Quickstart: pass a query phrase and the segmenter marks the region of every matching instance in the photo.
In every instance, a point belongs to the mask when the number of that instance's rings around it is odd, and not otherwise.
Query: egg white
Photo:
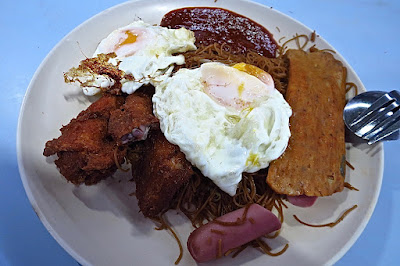
[[[121,90],[127,94],[131,94],[144,84],[154,84],[162,81],[171,75],[174,65],[180,65],[184,64],[185,60],[183,55],[172,55],[174,54],[196,49],[194,33],[184,28],[176,29],[169,29],[164,27],[151,25],[139,20],[128,25],[115,30],[100,42],[93,56],[94,57],[100,54],[116,53],[117,57],[109,60],[109,62],[117,66],[127,74],[133,75],[134,80],[122,79],[121,82],[122,86]],[[83,87],[83,92],[87,95],[94,95],[101,92],[102,89],[106,89],[114,84],[114,80],[108,81],[109,77],[91,73],[82,74],[80,80],[91,85]],[[124,43],[130,36],[135,35],[135,41],[131,43]]]
[[[267,94],[256,98],[245,108],[241,110],[222,105],[208,95],[203,70],[215,67],[217,74],[223,67],[228,71],[232,71],[231,67],[216,63],[205,63],[198,69],[181,69],[173,76],[158,84],[153,99],[154,113],[160,121],[160,127],[168,141],[179,146],[187,159],[224,191],[233,196],[242,177],[243,172],[253,173],[268,166],[271,161],[278,158],[286,149],[290,135],[289,124],[289,118],[292,113],[291,108],[280,93],[275,89],[270,90]],[[238,72],[233,76],[241,76],[240,80],[246,85],[246,75],[250,81],[249,84],[254,84],[254,77],[239,70],[234,70]],[[214,71],[205,71],[211,73]],[[230,83],[229,79],[226,84]]]

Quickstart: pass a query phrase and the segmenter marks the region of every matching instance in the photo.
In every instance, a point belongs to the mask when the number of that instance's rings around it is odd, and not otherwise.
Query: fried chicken
[[[60,172],[67,180],[76,185],[79,185],[83,183],[86,185],[93,185],[115,173],[117,169],[113,156],[115,144],[109,143],[112,145],[103,145],[107,148],[97,153],[75,152],[62,151],[57,153],[59,158],[55,162]],[[118,159],[120,163],[123,162],[125,149],[123,152],[117,152]]]
[[[93,103],[85,110],[80,113],[77,118],[79,120],[86,120],[92,118],[97,118],[101,117],[107,119],[107,121],[110,117],[111,111],[112,111],[120,107],[125,102],[125,98],[121,96],[116,96],[106,95],[102,97],[97,101]]]
[[[145,217],[155,217],[164,210],[168,209],[169,205],[176,194],[189,180],[193,173],[192,166],[186,159],[184,154],[180,151],[178,146],[170,144],[159,129],[152,129],[147,140],[143,142],[137,143],[135,152],[129,156],[131,158],[133,179],[136,183],[136,196],[139,202],[140,209]],[[142,156],[134,156],[140,154]]]
[[[177,192],[186,184],[193,173],[192,167],[178,147],[168,142],[160,130],[157,118],[153,115],[151,97],[155,88],[148,86],[126,97],[109,95],[105,95],[82,112],[67,125],[61,128],[61,136],[46,143],[43,154],[47,157],[57,153],[58,158],[55,162],[61,174],[69,181],[76,185],[83,184],[90,185],[95,184],[113,174],[117,170],[116,159],[121,165],[124,161],[129,143],[129,159],[132,165],[133,177],[136,183],[136,195],[138,199],[140,209],[146,217],[154,217],[169,207],[170,203]]]
[[[118,109],[111,111],[111,114],[108,126],[108,132],[117,140],[120,145],[126,144],[133,141],[137,141],[146,139],[150,127],[156,125],[158,122],[157,118],[153,115],[151,97],[148,93],[142,92],[136,92],[126,97],[125,104]]]
[[[49,156],[61,151],[80,151],[95,152],[99,150],[103,144],[105,137],[107,133],[107,120],[103,118],[95,118],[97,119],[80,120],[76,119],[72,119],[70,123],[60,129],[62,135],[58,138],[47,142],[43,155]]]
[[[61,173],[67,180],[77,185],[84,183],[88,185],[94,184],[114,173],[117,168],[115,161],[115,156],[119,164],[123,163],[126,152],[126,148],[119,148],[108,132],[108,122],[111,111],[120,107],[124,100],[123,97],[106,95],[101,98],[79,114],[76,118],[71,120],[69,124],[61,128],[61,136],[46,143],[43,154],[46,156],[57,154],[58,158],[55,162]]]

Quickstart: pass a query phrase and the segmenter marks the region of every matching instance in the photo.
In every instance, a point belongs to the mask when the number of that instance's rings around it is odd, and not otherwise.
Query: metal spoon
[[[349,101],[346,105],[344,109],[343,115],[344,121],[348,129],[350,128],[351,123],[365,110],[370,107],[372,103],[373,103],[383,95],[387,92],[380,91],[368,91],[357,95]],[[349,129],[346,133],[346,141],[351,142],[360,142],[361,138],[357,137],[353,131],[351,134]],[[390,135],[384,138],[383,141],[392,140],[396,140],[400,138],[400,134],[399,129]]]

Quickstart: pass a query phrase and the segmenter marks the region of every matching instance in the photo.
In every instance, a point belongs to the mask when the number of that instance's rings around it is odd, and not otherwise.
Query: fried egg
[[[100,42],[93,56],[94,57],[100,54],[106,54],[114,52],[117,56],[109,60],[127,75],[133,76],[133,80],[123,79],[121,81],[123,92],[130,94],[137,90],[141,86],[149,83],[153,84],[162,81],[171,74],[175,64],[179,65],[184,64],[185,60],[183,55],[172,55],[174,54],[196,49],[194,33],[184,28],[176,29],[169,29],[164,27],[151,25],[139,20],[114,31]],[[105,89],[114,85],[114,81],[105,75],[87,73],[81,76],[85,79],[80,83],[90,84],[90,86],[84,86],[83,90],[86,95],[94,95]]]
[[[290,106],[284,99],[281,93],[276,90],[271,75],[254,66],[242,63],[231,66],[213,62],[202,64],[198,69],[180,69],[171,77],[158,84],[153,99],[154,113],[160,121],[160,127],[168,141],[179,146],[188,160],[225,192],[233,196],[242,177],[242,172],[253,173],[268,166],[271,161],[278,158],[286,149],[290,135],[289,124],[289,118],[292,113]]]

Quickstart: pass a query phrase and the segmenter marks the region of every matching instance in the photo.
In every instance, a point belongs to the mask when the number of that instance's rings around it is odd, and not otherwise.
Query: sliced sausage
[[[251,241],[281,228],[281,224],[279,220],[272,212],[257,204],[251,204],[251,205],[229,213],[218,218],[198,228],[190,234],[188,241],[188,249],[193,258],[198,262],[206,262],[220,257],[229,250],[240,246]]]
[[[292,204],[296,206],[303,207],[311,207],[316,201],[318,197],[316,196],[311,196],[301,195],[299,196],[287,196],[288,201]]]

